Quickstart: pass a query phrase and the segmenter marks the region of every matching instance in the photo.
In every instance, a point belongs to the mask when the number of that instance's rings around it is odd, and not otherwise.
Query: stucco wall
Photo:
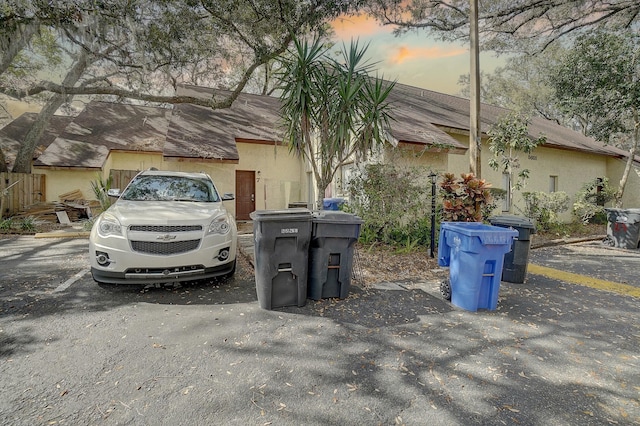
[[[111,151],[107,159],[103,168],[104,178],[107,178],[111,169],[122,170],[133,170],[142,171],[154,167],[160,169],[164,168],[162,153],[143,153],[121,152]]]
[[[95,199],[91,185],[91,182],[97,180],[99,173],[96,171],[58,170],[40,169],[34,168],[33,173],[42,174],[46,176],[46,188],[45,201],[50,202],[59,201],[59,195],[76,190],[81,190],[84,199]]]
[[[524,208],[524,202],[521,193],[538,191],[548,193],[550,189],[550,176],[557,176],[557,191],[563,191],[569,195],[571,205],[574,201],[574,194],[582,188],[584,184],[598,177],[607,176],[610,168],[608,165],[609,161],[607,157],[586,153],[542,147],[538,147],[529,155],[523,153],[517,154],[521,168],[530,170],[530,176],[522,190],[514,192],[512,201],[516,215]],[[503,189],[502,172],[491,169],[488,162],[491,155],[487,142],[483,140],[483,146],[481,152],[481,176],[494,187]],[[449,156],[449,171],[457,175],[469,172],[469,156],[468,152],[463,156]],[[560,216],[563,221],[572,221],[571,208]],[[500,214],[503,209],[499,208],[495,213]]]
[[[628,179],[623,196],[623,208],[640,208],[640,168],[636,167],[632,167]],[[609,180],[610,184],[615,188],[617,188],[624,171],[626,164],[625,160],[610,158],[607,163]]]
[[[409,145],[401,145],[397,148],[393,149],[388,149],[385,154],[386,160],[394,164],[409,167],[423,168],[427,171],[433,171],[440,174],[446,171],[448,168],[449,155],[454,156],[454,154],[449,154],[445,152],[435,152],[418,149]],[[425,182],[429,181],[428,173],[425,173]]]
[[[256,209],[280,209],[288,207],[289,203],[293,202],[308,201],[307,180],[302,161],[289,153],[288,147],[280,145],[249,143],[238,142],[237,146],[240,160],[234,170],[256,171]]]

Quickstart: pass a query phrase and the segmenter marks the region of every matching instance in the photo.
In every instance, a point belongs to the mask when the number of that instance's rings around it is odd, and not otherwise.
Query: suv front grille
[[[156,232],[165,233],[178,232],[201,231],[203,226],[199,225],[130,225],[130,231],[147,232]]]
[[[181,241],[169,242],[162,242],[140,241],[131,241],[131,246],[134,251],[147,254],[160,255],[169,255],[185,253],[197,249],[200,243],[200,239]]]

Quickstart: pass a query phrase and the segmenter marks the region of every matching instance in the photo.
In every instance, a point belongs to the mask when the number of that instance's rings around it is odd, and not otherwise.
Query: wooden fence
[[[27,206],[40,202],[45,201],[46,187],[46,176],[39,174],[9,173],[0,173],[0,217],[8,217],[18,213]]]
[[[140,171],[134,170],[117,170],[113,169],[109,171],[112,181],[111,188],[117,188],[123,191],[128,184]]]

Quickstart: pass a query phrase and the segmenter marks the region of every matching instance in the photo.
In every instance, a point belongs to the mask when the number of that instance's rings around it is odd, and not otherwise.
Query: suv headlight
[[[103,213],[100,218],[98,226],[98,232],[101,236],[105,237],[113,235],[122,236],[122,227],[120,223],[114,215],[107,213]]]
[[[208,229],[208,234],[216,234],[225,235],[230,231],[231,227],[228,220],[226,216],[220,216],[212,221]]]

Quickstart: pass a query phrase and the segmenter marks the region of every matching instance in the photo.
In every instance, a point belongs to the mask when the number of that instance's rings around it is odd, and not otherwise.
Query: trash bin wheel
[[[615,244],[615,243],[614,239],[610,236],[606,236],[603,240],[602,243],[605,245],[613,247]]]
[[[449,280],[448,279],[443,281],[440,284],[440,289],[441,293],[445,299],[446,300],[450,301],[451,299],[451,285]]]

